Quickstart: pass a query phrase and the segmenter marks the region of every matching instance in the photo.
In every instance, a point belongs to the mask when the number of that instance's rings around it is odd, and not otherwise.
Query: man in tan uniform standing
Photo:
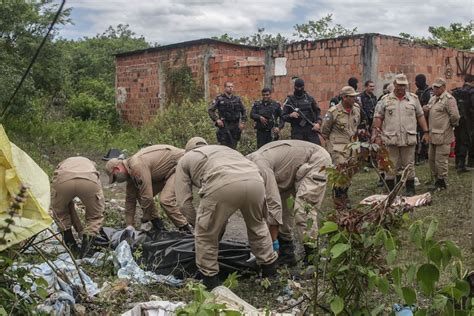
[[[306,235],[313,237],[317,230],[317,213],[321,206],[327,184],[327,173],[321,168],[331,166],[331,159],[328,152],[320,146],[309,142],[298,140],[284,140],[273,142],[265,145],[255,152],[246,156],[257,165],[265,182],[265,193],[269,216],[268,221],[273,241],[278,237],[280,248],[280,254],[279,263],[292,265],[296,264],[292,238],[293,222],[295,222],[300,240],[303,244]],[[287,200],[291,195],[295,196],[294,210],[290,210],[287,205]],[[312,250],[309,246],[305,245],[305,260],[311,254]],[[311,219],[313,223],[311,228],[307,227],[307,219]],[[307,213],[304,205],[311,205],[311,210]]]
[[[52,209],[57,219],[65,244],[75,253],[80,253],[81,258],[85,256],[96,242],[101,239],[98,235],[102,226],[104,209],[104,198],[99,176],[95,163],[84,157],[70,157],[61,162],[57,167],[54,172],[52,184]],[[85,206],[85,215],[86,225],[83,231],[83,239],[80,251],[72,232],[72,228],[74,221],[78,218],[73,200],[77,196]]]
[[[256,166],[235,150],[219,145],[208,145],[204,138],[194,137],[187,142],[185,154],[178,164],[176,174],[176,195],[178,204],[183,212],[187,216],[196,218],[195,231],[196,264],[203,276],[204,283],[209,290],[218,285],[218,278],[219,266],[217,261],[218,253],[219,234],[225,226],[229,217],[237,210],[241,210],[247,229],[247,233],[251,249],[262,269],[262,273],[264,277],[276,275],[275,263],[278,256],[273,250],[271,237],[266,223],[265,200],[265,186]],[[196,213],[192,202],[193,198],[192,189],[193,185],[198,188],[201,198],[199,207]]]
[[[143,211],[143,216],[141,220],[144,223],[150,221],[158,231],[164,230],[164,224],[160,218],[154,202],[154,196],[160,193],[160,204],[175,226],[181,230],[190,232],[190,228],[186,219],[177,207],[174,187],[175,175],[175,169],[179,159],[183,156],[185,150],[168,145],[154,145],[142,149],[134,155],[126,160],[121,160],[114,158],[108,161],[106,165],[106,170],[109,177],[109,183],[127,181],[126,194],[125,217],[127,227],[135,225],[136,202],[138,201]]]
[[[346,146],[351,143],[362,123],[361,112],[359,105],[355,102],[356,98],[359,94],[350,86],[346,86],[342,88],[340,95],[342,99],[336,106],[330,107],[324,118],[321,130],[321,134],[327,142],[326,147],[331,155],[334,166],[343,163],[350,157],[351,153]],[[343,209],[348,207],[348,187],[334,187],[333,191],[336,208]]]
[[[373,126],[373,141],[379,144],[383,141],[387,147],[389,152],[389,157],[394,164],[394,170],[386,175],[386,183],[391,191],[395,186],[395,179],[396,173],[408,166],[408,177],[406,183],[406,195],[411,196],[415,195],[415,185],[414,181],[415,175],[414,160],[415,150],[415,146],[417,142],[416,132],[417,120],[424,134],[423,135],[422,141],[429,142],[428,127],[420,104],[416,95],[412,93],[407,92],[408,82],[407,77],[403,74],[399,74],[395,76],[394,85],[394,91],[388,94],[382,98],[376,108]]]
[[[451,94],[446,91],[446,81],[442,78],[438,78],[432,85],[434,94],[429,101],[423,108],[429,119],[429,132],[431,140],[428,153],[431,172],[435,180],[433,190],[447,189],[446,180],[448,173],[448,164],[450,149],[450,145],[454,138],[454,133],[453,128],[458,125],[460,117],[456,100]]]

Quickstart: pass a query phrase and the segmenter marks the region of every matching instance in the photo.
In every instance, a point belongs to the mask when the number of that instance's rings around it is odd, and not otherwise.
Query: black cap
[[[304,80],[299,78],[295,80],[294,85],[296,87],[301,88],[299,87],[304,87]]]

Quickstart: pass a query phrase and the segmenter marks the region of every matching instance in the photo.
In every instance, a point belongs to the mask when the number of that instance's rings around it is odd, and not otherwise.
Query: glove
[[[280,247],[278,239],[274,240],[272,244],[273,248],[274,251],[278,252]]]

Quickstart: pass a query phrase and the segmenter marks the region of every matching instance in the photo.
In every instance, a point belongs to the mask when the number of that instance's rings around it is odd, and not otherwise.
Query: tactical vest
[[[301,98],[298,98],[293,95],[290,95],[289,98],[293,107],[298,108],[300,112],[304,114],[311,122],[315,122],[316,118],[315,116],[316,116],[312,107],[313,99],[313,98],[309,96],[305,93]],[[293,122],[300,125],[301,126],[309,125],[309,123],[304,119],[301,116],[297,119],[293,119]]]
[[[223,95],[217,96],[217,103],[215,107],[218,111],[219,117],[224,119],[224,121],[229,122],[236,122],[240,120],[241,114],[241,102],[240,97],[236,96],[232,96],[229,98]]]
[[[279,105],[278,103],[274,101],[266,102],[259,100],[260,101],[256,101],[254,106],[255,108],[255,113],[267,119],[267,125],[263,125],[260,121],[261,120],[256,120],[256,124],[255,128],[261,130],[271,130],[274,126],[275,128],[276,118],[275,113]]]
[[[452,94],[456,100],[461,120],[474,119],[474,104],[471,104],[471,97],[474,92],[474,87],[469,86],[465,85],[462,87],[453,89]]]

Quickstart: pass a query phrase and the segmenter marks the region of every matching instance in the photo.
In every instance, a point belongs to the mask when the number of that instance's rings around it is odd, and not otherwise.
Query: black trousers
[[[470,144],[470,138],[469,131],[466,124],[462,123],[455,128],[455,138],[456,146],[455,144],[456,163],[456,167],[462,167],[465,165],[466,157],[468,153]]]
[[[268,143],[272,141],[272,135],[271,131],[258,129],[256,130],[257,144],[257,148],[259,148]]]
[[[311,125],[307,124],[309,125],[302,126],[304,127],[297,125],[293,125],[291,131],[291,138],[294,139],[307,141],[318,145],[321,145],[319,137],[316,131],[313,130]]]
[[[222,128],[218,128],[217,133],[216,131],[217,140],[220,144],[229,147],[233,149],[236,149],[239,139],[240,141],[241,135],[241,131],[239,127],[239,122],[234,122],[230,123],[228,122],[224,122],[224,127]]]

